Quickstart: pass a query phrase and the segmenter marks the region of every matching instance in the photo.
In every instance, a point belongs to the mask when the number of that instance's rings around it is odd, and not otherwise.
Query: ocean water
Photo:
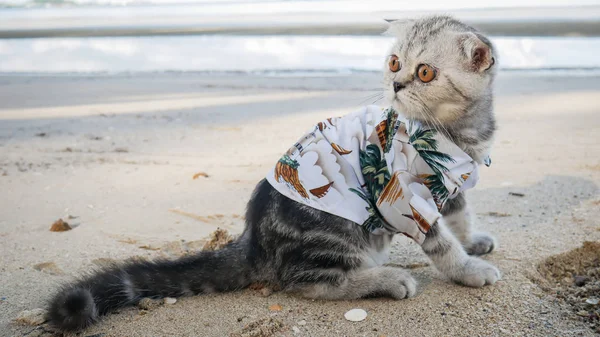
[[[299,36],[289,35],[255,36],[198,35],[194,36],[71,38],[10,39],[0,40],[0,73],[24,73],[153,72],[176,71],[255,73],[307,73],[340,74],[355,72],[375,72],[381,69],[393,39],[381,36]],[[493,37],[492,40],[499,52],[499,63],[502,70],[553,70],[600,69],[600,38],[548,37]]]
[[[164,36],[0,39],[0,73],[78,73],[101,72],[105,73],[178,71],[286,74],[336,74],[380,71],[392,39],[384,36],[270,35],[195,35],[191,36]],[[377,12],[379,17],[385,12],[464,10],[488,8],[545,8],[561,6],[578,6],[599,5],[598,0],[553,0],[539,1],[527,0],[483,1],[477,0],[433,1],[379,0],[364,1],[353,0],[132,0],[0,0],[0,28],[3,19],[7,30],[22,22],[33,23],[33,28],[76,19],[118,17],[128,22],[144,17],[150,25],[160,26],[168,19],[175,23],[184,16],[217,18],[227,25],[235,25],[229,18],[241,15],[266,15],[273,18],[288,13],[303,13],[309,16],[305,19],[310,21],[310,13],[350,13],[370,15]],[[499,65],[504,70],[551,70],[600,69],[600,37],[533,37],[492,37],[499,52]],[[587,13],[582,6],[580,13]]]

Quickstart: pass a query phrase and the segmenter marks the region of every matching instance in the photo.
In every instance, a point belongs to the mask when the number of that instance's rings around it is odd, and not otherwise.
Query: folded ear
[[[472,70],[478,72],[482,72],[487,70],[493,66],[495,62],[491,42],[483,36],[472,32],[460,34],[459,39],[460,47],[469,63]]]
[[[412,26],[415,20],[409,19],[398,20],[394,19],[384,19],[389,25],[384,35],[389,36],[399,37],[405,35],[406,31]]]

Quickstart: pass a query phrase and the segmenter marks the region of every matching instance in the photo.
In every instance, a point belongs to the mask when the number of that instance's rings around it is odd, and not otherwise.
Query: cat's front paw
[[[461,267],[454,271],[450,277],[455,282],[466,286],[475,287],[482,287],[486,285],[491,285],[497,282],[501,277],[500,271],[493,265],[485,261],[475,257],[469,257]]]
[[[474,255],[478,256],[490,253],[495,249],[496,245],[495,239],[491,236],[485,233],[478,232],[473,234],[469,243],[464,245],[465,251],[470,255]]]
[[[415,279],[406,271],[402,269],[389,267],[384,267],[379,283],[382,291],[381,292],[396,300],[414,297],[416,295],[417,283]]]

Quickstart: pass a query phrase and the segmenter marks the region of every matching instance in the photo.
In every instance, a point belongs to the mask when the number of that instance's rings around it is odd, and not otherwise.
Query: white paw
[[[386,292],[394,299],[403,299],[413,297],[416,295],[417,283],[415,279],[407,272],[401,269],[393,268],[386,268],[385,275],[382,275],[384,281],[388,288]]]
[[[487,254],[492,252],[496,248],[496,243],[493,237],[487,234],[479,232],[480,233],[474,233],[471,238],[471,242],[463,247],[469,255],[478,255],[476,256]]]
[[[474,287],[482,287],[486,285],[491,285],[497,282],[501,277],[500,271],[493,265],[481,259],[473,257],[469,257],[462,266],[453,272],[451,277],[454,282],[467,286]]]

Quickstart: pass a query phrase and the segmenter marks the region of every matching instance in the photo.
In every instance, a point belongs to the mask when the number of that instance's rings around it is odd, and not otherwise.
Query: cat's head
[[[391,21],[387,34],[397,38],[385,61],[384,72],[384,94],[389,103],[410,118],[432,123],[450,124],[463,118],[473,105],[483,101],[489,101],[491,110],[491,87],[496,71],[497,66],[495,50],[489,40],[473,28],[457,20],[447,16],[431,16],[416,20]]]

